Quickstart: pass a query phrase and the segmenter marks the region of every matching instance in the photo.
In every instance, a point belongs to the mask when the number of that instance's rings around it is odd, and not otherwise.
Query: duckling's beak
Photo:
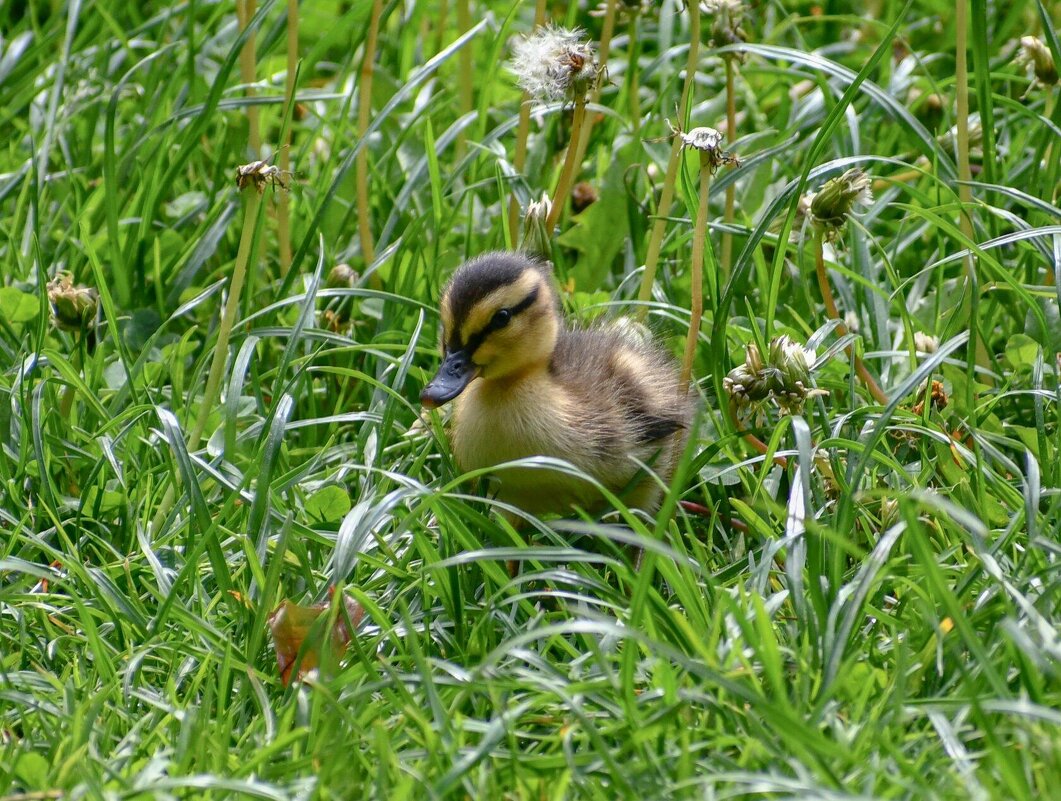
[[[436,375],[423,389],[420,396],[421,404],[428,409],[436,408],[457,397],[478,374],[478,368],[465,350],[457,350],[446,355]]]

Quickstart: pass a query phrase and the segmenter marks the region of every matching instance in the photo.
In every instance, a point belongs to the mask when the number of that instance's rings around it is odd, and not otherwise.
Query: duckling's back
[[[551,377],[570,395],[577,419],[570,421],[592,447],[596,457],[593,474],[613,491],[629,490],[625,499],[629,506],[651,509],[657,505],[659,494],[656,482],[643,475],[633,487],[627,486],[640,475],[637,462],[646,464],[665,481],[669,480],[688,433],[692,415],[692,402],[689,394],[681,391],[676,364],[670,355],[650,342],[636,341],[611,327],[563,331],[550,364]]]

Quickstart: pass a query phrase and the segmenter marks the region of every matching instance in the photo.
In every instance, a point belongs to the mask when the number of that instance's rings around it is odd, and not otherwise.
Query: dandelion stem
[[[361,68],[359,94],[358,135],[363,138],[370,124],[373,75],[380,20],[383,6],[382,0],[374,0]],[[355,165],[359,234],[364,262],[367,269],[375,260],[374,243],[371,226],[368,186],[368,148],[363,146],[357,156]],[[372,276],[378,284],[377,274],[373,272]]]
[[[291,108],[296,88],[295,83],[298,66],[299,18],[299,0],[288,0],[287,17],[287,51],[285,108]],[[281,276],[286,276],[290,268],[292,256],[290,229],[290,199],[285,191],[279,197],[278,240]],[[290,171],[291,161],[290,154],[291,126],[287,125],[280,148],[279,163],[280,168],[285,174]]]
[[[732,235],[729,230],[735,220],[735,184],[731,184],[727,187],[725,196],[724,219],[725,229],[722,234],[721,249],[721,263],[724,278],[728,279],[731,270],[732,250]],[[725,57],[726,71],[727,141],[731,146],[737,137],[736,126],[735,89],[735,59],[731,56]],[[732,164],[730,170],[736,167]]]
[[[823,236],[821,232],[816,232],[813,240],[817,278],[827,313],[831,319],[841,321],[836,330],[840,336],[846,336],[848,329],[841,320],[829,283],[824,260],[823,243]],[[849,345],[845,350],[851,360],[858,375],[870,393],[878,403],[885,406],[888,402],[888,398],[865,366],[860,357],[855,354],[853,347]]]
[[[666,226],[666,221],[673,199],[682,145],[680,137],[674,136],[658,210],[650,236],[644,271],[638,297],[639,307],[636,313],[637,319],[643,319],[647,313],[646,303],[650,300]],[[687,117],[689,99],[694,81],[698,59],[700,36],[699,6],[695,3],[690,6],[690,42],[686,67],[686,76],[681,97],[680,111],[682,123]]]
[[[680,386],[683,393],[687,391],[691,378],[703,313],[703,290],[704,248],[707,231],[708,198],[711,176],[711,155],[706,151],[700,151],[700,173],[698,203],[693,235],[691,267],[691,314],[680,378]]]
[[[256,80],[256,49],[255,32],[251,31],[245,41],[239,57],[240,63],[241,79],[246,87],[245,91],[248,98],[254,97],[255,91],[253,85]],[[252,157],[256,159],[260,157],[260,137],[259,110],[256,104],[248,104],[245,109],[248,122],[248,142]],[[241,32],[247,28],[254,16],[256,8],[256,0],[237,0],[237,15],[239,26]]]
[[[616,0],[608,0],[602,28],[601,38],[598,47],[598,62],[603,69],[607,63],[610,50],[610,44],[614,31]],[[582,164],[590,141],[593,128],[598,116],[587,116],[585,130],[580,139],[579,151],[576,160],[576,164]],[[598,81],[592,90],[590,102],[595,103],[599,101],[604,81]]]
[[[521,176],[525,165],[527,154],[527,142],[529,135],[531,103],[531,95],[524,90],[520,106],[515,150],[513,160],[513,167],[516,174]],[[514,245],[519,229],[519,217],[520,205],[514,192],[510,198],[509,209],[509,229]],[[546,0],[537,0],[535,15],[535,29],[544,24],[546,11]]]
[[[586,93],[582,92],[575,97],[570,139],[564,163],[561,170],[553,196],[553,204],[546,222],[546,229],[551,232],[555,227],[562,211],[566,206],[572,183],[578,167],[577,162],[580,138],[586,115]]]

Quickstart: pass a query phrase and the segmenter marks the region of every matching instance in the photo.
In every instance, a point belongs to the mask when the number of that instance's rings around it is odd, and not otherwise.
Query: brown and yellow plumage
[[[518,253],[487,253],[460,266],[444,290],[441,301],[444,360],[435,378],[424,388],[420,400],[429,409],[455,399],[450,436],[454,457],[464,471],[476,470],[527,457],[546,456],[565,460],[634,507],[654,511],[662,497],[658,482],[644,471],[645,464],[667,482],[688,431],[692,403],[680,387],[675,363],[664,351],[611,328],[570,329],[564,325],[550,267]],[[531,513],[565,512],[574,506],[596,512],[607,505],[593,483],[557,469],[521,467],[500,470],[497,498]]]

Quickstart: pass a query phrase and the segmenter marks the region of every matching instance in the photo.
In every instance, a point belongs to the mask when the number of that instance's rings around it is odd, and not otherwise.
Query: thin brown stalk
[[[610,45],[614,32],[616,15],[615,10],[617,0],[608,0],[603,23],[601,37],[598,47],[598,62],[602,69],[606,67],[610,51]],[[579,150],[576,160],[577,165],[583,163],[594,126],[598,119],[598,115],[587,115],[585,131],[580,138]],[[591,93],[589,103],[595,103],[599,101],[603,87],[603,81],[597,81]]]
[[[636,315],[638,319],[643,319],[647,312],[646,303],[650,300],[666,225],[666,219],[669,214],[674,194],[682,143],[679,137],[675,136],[673,141],[658,209],[650,236],[644,271],[638,297],[639,305]],[[680,107],[681,123],[687,116],[689,100],[698,62],[700,35],[699,5],[693,4],[690,8],[690,43],[686,67],[686,76],[681,97]]]
[[[704,248],[707,230],[708,195],[711,176],[711,166],[710,153],[700,150],[700,167],[698,203],[693,235],[691,267],[691,314],[680,378],[680,385],[682,394],[687,391],[692,375],[692,369],[698,343],[703,311],[703,290]]]
[[[360,74],[358,124],[359,136],[364,137],[370,123],[372,86],[380,20],[383,8],[383,0],[374,0],[365,45]],[[358,215],[359,234],[364,262],[367,269],[375,260],[374,240],[372,234],[369,198],[368,147],[363,145],[357,156],[355,164],[355,175]]]
[[[577,159],[580,148],[579,143],[582,133],[586,116],[586,96],[584,93],[575,97],[571,129],[571,136],[562,168],[553,195],[553,202],[546,223],[547,230],[551,232],[557,223],[561,213],[566,206],[572,183],[578,168]]]
[[[255,32],[251,31],[246,40],[240,54],[241,81],[245,86],[246,97],[251,98],[255,95],[254,83],[256,82],[256,41]],[[253,158],[259,158],[261,145],[260,134],[259,111],[257,105],[249,104],[246,108],[248,123],[248,143]],[[254,16],[256,9],[256,0],[237,0],[236,5],[239,28],[241,32],[247,28]]]
[[[813,245],[814,249],[817,278],[827,313],[831,319],[841,321],[836,330],[840,336],[846,335],[848,330],[841,318],[834,299],[829,282],[824,261],[823,242],[823,235],[819,232],[814,235]],[[860,357],[855,354],[853,347],[849,345],[845,350],[848,356],[852,361],[856,372],[864,385],[877,402],[885,406],[888,402],[888,398],[865,366]]]
[[[285,110],[292,107],[295,90],[295,80],[298,64],[299,22],[299,0],[288,0],[287,23],[287,63],[285,101]],[[285,191],[280,196],[279,203],[278,238],[281,275],[285,277],[291,267],[292,253],[290,227],[290,199]],[[279,167],[285,174],[290,171],[291,163],[290,151],[291,133],[291,126],[287,125],[279,153]]]
[[[525,166],[527,154],[527,143],[530,127],[531,97],[527,92],[523,92],[520,107],[517,130],[517,135],[513,163],[513,169],[517,175],[521,175]],[[510,197],[509,210],[509,229],[513,244],[519,240],[519,230],[520,208],[518,200],[514,194]],[[544,24],[546,12],[546,0],[537,0],[535,12],[535,29]]]

